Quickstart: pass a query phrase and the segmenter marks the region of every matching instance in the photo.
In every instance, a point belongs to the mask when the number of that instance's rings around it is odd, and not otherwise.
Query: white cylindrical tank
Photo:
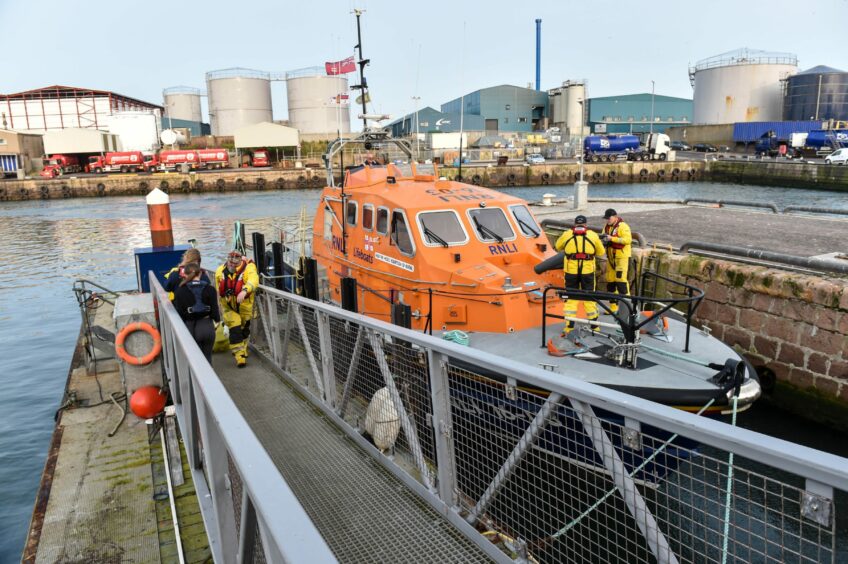
[[[165,115],[173,119],[187,120],[194,122],[202,122],[201,103],[201,99],[202,93],[200,89],[184,86],[177,86],[164,89],[163,94],[165,111]]]
[[[782,119],[783,80],[797,72],[797,58],[794,54],[769,52],[746,49],[741,49],[701,60],[690,70],[690,80],[694,89],[693,124],[726,124],[740,122],[767,121],[778,121]]]
[[[566,91],[566,131],[567,135],[581,135],[584,125],[585,87],[585,83],[571,82]]]
[[[270,83],[270,75],[266,72],[240,68],[221,70],[206,73],[209,112],[212,134],[218,136],[231,136],[238,128],[263,122],[272,122],[272,107]]]
[[[343,76],[323,76],[323,69],[306,69],[287,73],[286,80],[289,119],[291,126],[299,130],[301,134],[335,134],[340,130],[343,134],[350,131],[350,100],[348,96],[348,80]]]

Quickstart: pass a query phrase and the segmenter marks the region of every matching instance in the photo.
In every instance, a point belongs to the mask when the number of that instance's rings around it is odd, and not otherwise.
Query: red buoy
[[[142,419],[149,419],[161,413],[165,406],[166,402],[166,394],[158,386],[145,386],[138,389],[131,395],[130,402],[130,410],[138,417]]]

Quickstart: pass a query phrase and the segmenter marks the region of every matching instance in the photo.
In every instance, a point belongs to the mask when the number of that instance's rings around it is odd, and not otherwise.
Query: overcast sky
[[[411,3],[395,0],[222,1],[216,0],[127,2],[118,0],[0,0],[0,61],[4,70],[0,90],[3,94],[56,84],[110,90],[161,105],[163,88],[180,84],[204,88],[205,71],[238,66],[277,72],[318,65],[350,55],[356,42],[355,18],[349,13],[355,5],[366,10],[363,20],[364,55],[373,61],[366,72],[376,110],[398,117],[414,110],[413,95],[421,96],[420,107],[435,107],[465,92],[504,83],[526,86],[535,76],[535,18],[542,18],[542,89],[552,88],[569,79],[587,79],[590,97],[649,92],[654,79],[657,94],[692,97],[686,68],[698,60],[741,47],[795,53],[802,69],[822,64],[848,70],[848,49],[844,49],[844,27],[848,17],[848,1],[653,1],[479,1],[439,0]],[[285,83],[273,83],[274,119],[286,119]]]

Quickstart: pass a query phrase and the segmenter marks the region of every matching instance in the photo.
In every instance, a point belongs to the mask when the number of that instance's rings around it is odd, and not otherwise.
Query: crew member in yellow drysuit
[[[622,295],[629,295],[628,273],[628,265],[631,255],[632,239],[630,227],[622,219],[614,209],[607,209],[603,217],[608,221],[601,236],[607,246],[606,252],[608,261],[605,276],[607,292]],[[618,311],[617,301],[611,300],[609,305],[613,313]]]
[[[565,252],[564,264],[565,282],[566,289],[590,291],[595,291],[595,257],[604,255],[604,249],[599,237],[595,232],[587,229],[586,224],[587,220],[585,216],[579,214],[575,219],[573,228],[566,231],[559,237],[555,244],[556,250]],[[576,317],[578,313],[578,305],[582,300],[587,319],[594,320],[598,318],[598,309],[595,301],[568,298],[564,307],[564,316],[569,317]],[[562,332],[564,336],[574,328],[574,321],[567,320]],[[591,325],[594,331],[600,328],[596,325]]]
[[[253,261],[248,260],[237,250],[230,252],[225,263],[218,268],[215,274],[215,281],[220,301],[222,305],[222,316],[223,322],[229,329],[230,349],[234,356],[238,367],[245,367],[247,356],[247,340],[249,335],[250,321],[253,315],[254,294],[259,282],[257,270]]]

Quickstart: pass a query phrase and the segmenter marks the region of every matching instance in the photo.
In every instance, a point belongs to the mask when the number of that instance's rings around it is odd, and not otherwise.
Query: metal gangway
[[[158,283],[151,275],[163,342],[163,361],[216,562],[743,562],[846,562],[848,547],[837,542],[836,497],[848,492],[848,460],[603,388],[561,374],[517,363],[262,285],[257,293],[249,366],[238,371],[228,354],[216,355],[210,367]]]

